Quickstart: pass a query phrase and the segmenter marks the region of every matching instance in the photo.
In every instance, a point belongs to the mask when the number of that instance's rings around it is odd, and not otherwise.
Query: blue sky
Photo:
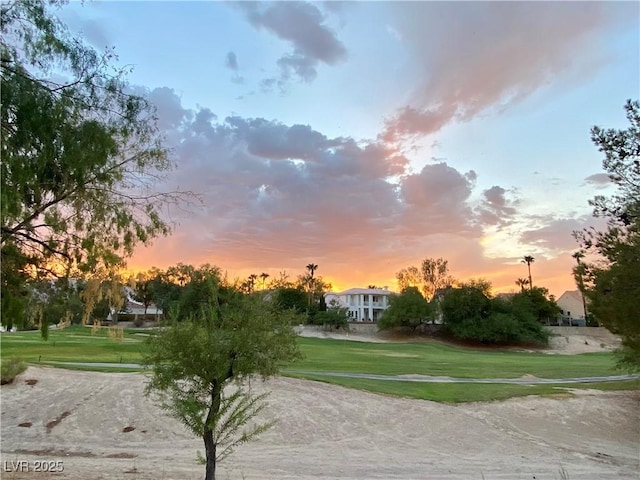
[[[114,45],[121,64],[133,67],[128,80],[157,104],[161,127],[178,167],[169,182],[202,193],[205,204],[188,214],[173,212],[177,225],[172,236],[136,253],[131,265],[140,268],[210,262],[241,278],[251,273],[288,271],[294,276],[312,261],[337,289],[373,284],[394,286],[394,273],[427,257],[448,257],[454,277],[488,277],[499,290],[515,289],[515,278],[524,277],[527,268],[518,261],[524,255],[534,255],[534,283],[546,286],[557,295],[573,287],[570,254],[577,249],[570,231],[594,224],[587,200],[608,188],[599,176],[602,158],[588,136],[591,125],[625,128],[623,105],[627,98],[637,98],[640,82],[640,5],[635,2],[316,2],[92,2],[69,4],[59,13],[67,24],[97,48]]]

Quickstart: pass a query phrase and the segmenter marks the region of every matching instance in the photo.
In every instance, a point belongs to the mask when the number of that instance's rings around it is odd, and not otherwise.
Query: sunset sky
[[[498,291],[516,290],[515,279],[527,276],[522,256],[534,255],[533,284],[547,286],[555,296],[575,287],[571,272],[576,244],[570,232],[596,223],[587,202],[592,196],[612,190],[601,168],[602,155],[590,141],[590,126],[627,127],[623,106],[626,99],[640,97],[640,3],[485,2],[257,2],[93,2],[66,5],[59,16],[98,49],[114,45],[121,65],[132,65],[129,82],[157,106],[160,126],[176,164],[166,186],[200,193],[203,204],[169,212],[175,233],[135,252],[131,268],[167,267],[179,263],[211,263],[227,271],[231,278],[286,270],[293,278],[312,262],[336,290],[375,284],[396,289],[395,272],[428,257],[446,257],[455,278],[485,277]]]

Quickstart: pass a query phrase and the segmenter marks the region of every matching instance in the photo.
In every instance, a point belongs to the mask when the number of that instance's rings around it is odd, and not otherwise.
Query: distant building
[[[131,295],[132,293],[128,287],[125,287],[124,291],[126,298],[124,305],[118,310],[117,315],[114,308],[111,308],[106,321],[112,321],[120,315],[129,315],[133,316],[135,321],[140,316],[144,318],[153,317],[157,320],[163,315],[163,310],[152,303],[145,309],[144,303],[134,300]]]
[[[565,291],[556,301],[557,304],[562,311],[561,314],[561,321],[563,325],[586,326],[586,315],[585,315],[583,299],[581,292],[577,290]]]
[[[386,287],[382,288],[354,288],[339,292],[334,293],[332,292],[325,294],[325,300],[328,305],[333,300],[344,308],[348,308],[348,314],[351,322],[377,322],[389,305],[389,296],[396,294]]]

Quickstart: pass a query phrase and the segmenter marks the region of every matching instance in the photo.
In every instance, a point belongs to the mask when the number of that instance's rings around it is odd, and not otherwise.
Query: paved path
[[[515,384],[526,385],[549,384],[593,383],[632,380],[640,379],[640,374],[588,377],[556,378],[540,378],[533,376],[525,376],[517,378],[464,378],[444,376],[434,376],[415,374],[407,374],[391,376],[387,375],[344,372],[323,372],[296,370],[287,369],[282,373],[363,379],[412,382],[423,383],[458,383]],[[131,369],[145,369],[146,367],[140,364],[131,363],[69,362],[57,362],[53,361],[46,364],[65,366],[71,366]]]
[[[396,376],[373,374],[341,372],[321,372],[294,370],[285,370],[286,373],[363,379],[395,381],[402,381],[424,383],[491,383],[532,385],[541,384],[591,383],[619,381],[640,379],[640,374],[591,377],[555,378],[540,378],[532,376],[526,376],[518,378],[462,378],[443,376],[434,376],[415,374],[394,375]]]

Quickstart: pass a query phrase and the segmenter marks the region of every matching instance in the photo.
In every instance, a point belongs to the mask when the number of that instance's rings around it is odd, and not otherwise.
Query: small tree
[[[314,323],[323,325],[330,329],[334,328],[339,329],[348,329],[348,308],[342,307],[336,300],[332,300],[328,306],[323,310],[320,310],[315,314]]]
[[[413,332],[431,317],[433,310],[432,306],[422,295],[416,287],[407,287],[398,295],[391,296],[389,300],[389,306],[378,322],[378,328],[381,330],[397,327],[409,327]]]
[[[294,312],[276,310],[257,297],[243,294],[230,289],[222,290],[219,279],[212,275],[206,279],[200,311],[179,322],[173,319],[169,326],[150,339],[148,352],[145,357],[145,363],[153,368],[153,374],[147,387],[147,394],[156,393],[163,407],[185,424],[188,429],[203,439],[206,457],[206,469],[205,480],[215,480],[216,465],[237,446],[252,439],[272,424],[249,423],[264,407],[264,395],[255,396],[243,389],[242,381],[255,375],[265,378],[276,374],[282,362],[292,361],[300,356],[292,327]],[[235,389],[230,386],[235,381]]]

